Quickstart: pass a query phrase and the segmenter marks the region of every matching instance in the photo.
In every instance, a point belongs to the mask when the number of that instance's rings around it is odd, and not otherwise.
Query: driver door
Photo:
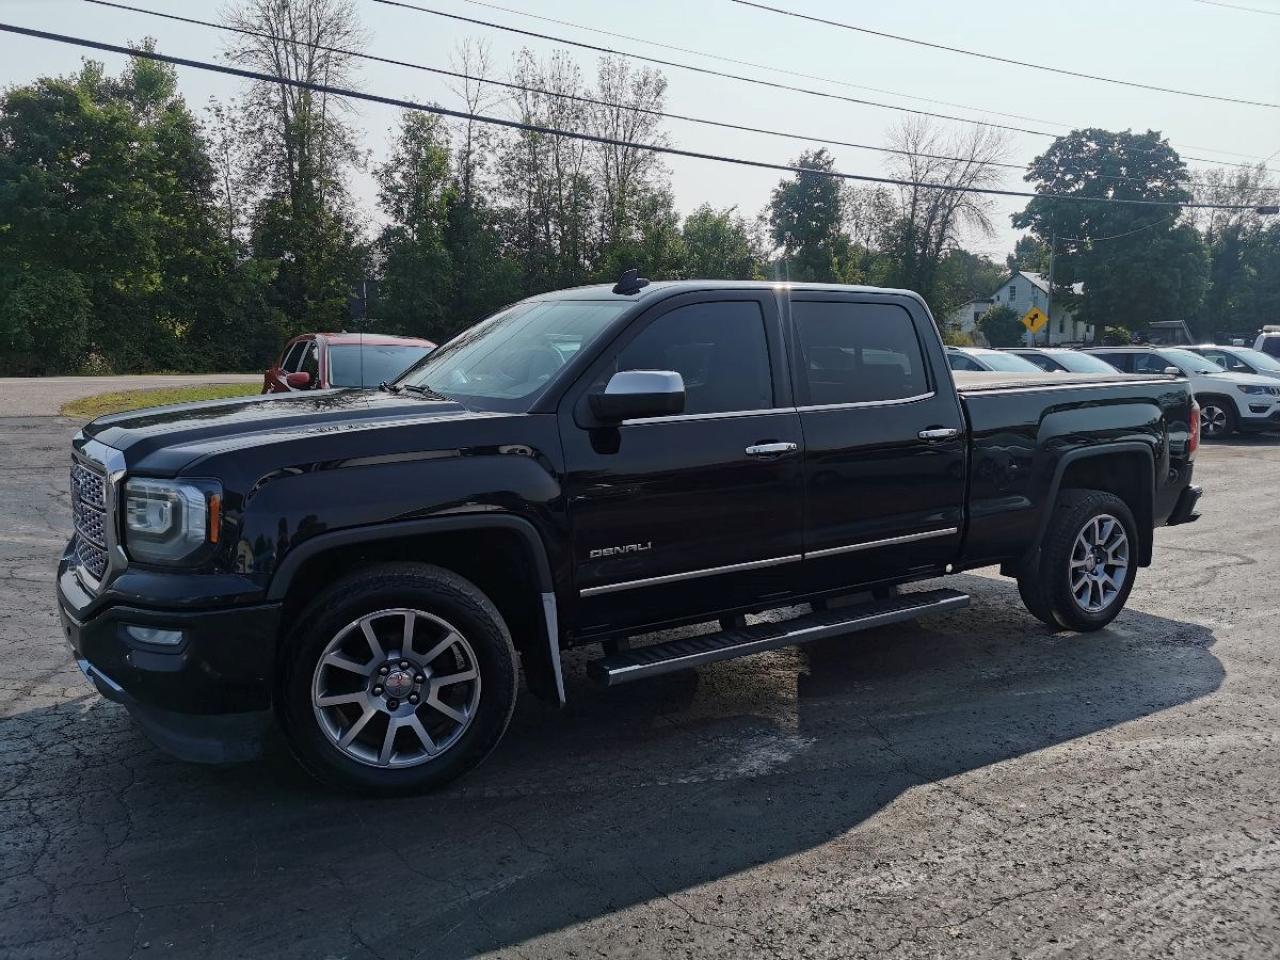
[[[566,396],[559,410],[579,607],[575,628],[583,634],[640,626],[783,598],[792,592],[801,554],[803,441],[798,413],[790,402],[776,301],[772,293],[722,291],[672,298],[637,319]],[[685,380],[686,400],[683,414],[625,421],[604,428],[583,423],[584,396],[603,389],[612,373],[629,369],[676,371]]]

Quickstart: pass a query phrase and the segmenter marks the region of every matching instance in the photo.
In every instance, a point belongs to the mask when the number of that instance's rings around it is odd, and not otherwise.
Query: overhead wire
[[[979,59],[1077,78],[1157,92],[1227,103],[1280,110],[1280,103],[1248,99],[1193,91],[1083,72],[1029,61],[1024,61],[874,29],[867,27],[782,8],[752,0],[728,0],[739,5],[832,27]]]
[[[171,55],[133,46],[115,44],[0,22],[2,32],[236,77],[342,97],[545,135],[646,151],[657,154],[704,160],[795,174],[969,194],[1014,197],[1109,205],[1239,210],[1256,210],[1256,205],[1166,201],[1134,198],[1092,197],[958,185],[819,169],[685,149],[533,124],[513,119],[491,116],[331,85],[278,76],[238,67]]]

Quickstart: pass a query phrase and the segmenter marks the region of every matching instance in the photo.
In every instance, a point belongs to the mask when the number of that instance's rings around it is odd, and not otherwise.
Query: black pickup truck
[[[1200,421],[1186,380],[1120,375],[952,374],[927,306],[911,292],[841,286],[693,281],[649,284],[629,273],[619,284],[535,296],[487,318],[378,391],[334,390],[160,408],[97,419],[73,439],[71,481],[75,533],[57,570],[61,619],[81,667],[103,696],[124,703],[157,744],[189,760],[235,760],[254,755],[274,716],[300,763],[327,782],[393,794],[435,786],[473,767],[494,748],[511,718],[521,671],[532,695],[563,703],[562,649],[599,643],[587,674],[607,685],[961,607],[969,597],[952,589],[897,590],[897,586],[993,564],[1016,580],[1028,610],[1055,629],[1098,630],[1123,608],[1139,567],[1151,564],[1155,527],[1194,520],[1199,489],[1190,484]],[[719,621],[718,632],[634,647],[630,638],[672,626]],[[748,622],[747,615],[786,606],[813,611],[781,622]]]

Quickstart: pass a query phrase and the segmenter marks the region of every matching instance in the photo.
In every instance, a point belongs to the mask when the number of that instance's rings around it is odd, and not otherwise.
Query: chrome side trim
[[[587,597],[633,589],[728,573],[771,567],[802,560],[804,555],[797,554],[787,556],[690,571],[586,588],[579,591],[581,597]]]
[[[959,527],[941,529],[899,536],[872,541],[867,541],[814,551],[806,551],[804,558],[809,559],[879,548],[888,546],[953,535],[959,532]]]
[[[904,398],[831,404],[811,405],[801,406],[797,408],[800,412],[812,412],[845,409],[872,408],[916,403],[937,397],[935,390],[927,393]]]
[[[620,425],[633,426],[690,421],[711,420],[786,413],[794,413],[796,408],[788,407],[771,407],[752,410],[723,411],[697,414],[679,414],[646,418],[640,418],[623,420]]]
[[[558,614],[555,594],[550,592],[541,593],[545,624],[548,636],[551,663],[553,668],[559,705],[563,706],[566,702],[566,697],[563,678],[559,640]]]

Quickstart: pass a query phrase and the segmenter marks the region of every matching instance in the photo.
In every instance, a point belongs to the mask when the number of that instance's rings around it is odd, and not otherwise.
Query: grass
[[[62,416],[85,420],[125,411],[165,405],[206,400],[227,399],[259,394],[262,386],[256,383],[237,383],[233,384],[200,385],[111,392],[74,400],[63,405],[59,411]]]

